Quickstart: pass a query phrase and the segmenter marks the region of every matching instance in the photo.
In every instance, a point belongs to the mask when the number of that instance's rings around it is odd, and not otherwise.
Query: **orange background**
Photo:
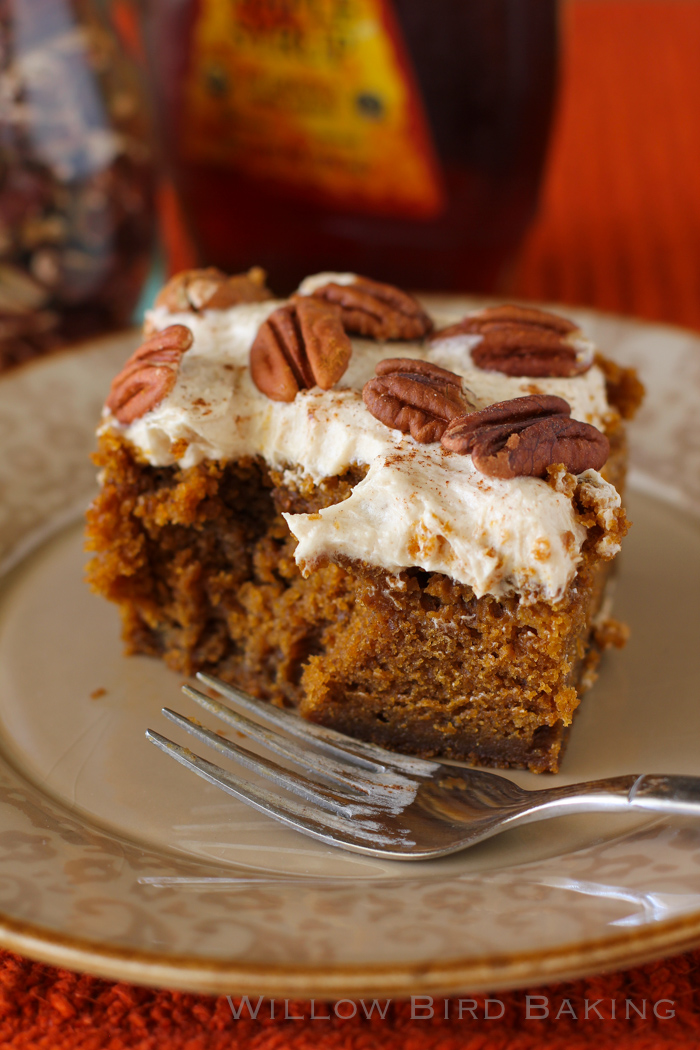
[[[700,3],[695,0],[570,0],[564,7],[564,72],[559,113],[541,207],[511,278],[509,291],[520,296],[581,304],[700,328]],[[234,1022],[225,999],[135,988],[69,973],[0,953],[0,1047],[15,1050],[122,1050],[195,1050],[233,1048],[305,1050],[321,1046],[330,1050],[428,1050],[564,1050],[659,1050],[700,1047],[700,950],[625,972],[529,991],[558,1000],[568,996],[581,1016],[583,999],[675,999],[677,1014],[672,1020],[620,1021],[524,1020],[524,991],[499,995],[507,1005],[505,1021],[411,1021],[407,1005],[395,1003],[385,1021]],[[289,1013],[304,1013],[301,1003]]]
[[[559,109],[539,213],[522,252],[511,290],[520,296],[580,304],[700,328],[700,4],[695,0],[573,0],[563,5],[563,71]]]

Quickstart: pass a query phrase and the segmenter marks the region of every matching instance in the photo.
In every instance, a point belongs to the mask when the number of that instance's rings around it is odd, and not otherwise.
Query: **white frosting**
[[[495,402],[536,393],[559,396],[568,401],[573,418],[602,428],[610,410],[607,402],[604,377],[601,370],[594,366],[580,376],[571,379],[557,377],[547,378],[514,377],[495,371],[488,371],[478,368],[473,364],[471,352],[481,340],[481,335],[464,334],[433,342],[427,356],[437,364],[463,376],[466,386],[478,393],[480,408]],[[578,351],[578,355],[586,360],[592,358],[594,347],[588,340],[579,338],[571,341]]]
[[[102,428],[120,431],[153,466],[192,466],[206,459],[228,460],[260,454],[273,469],[289,471],[288,478],[307,476],[316,482],[360,464],[370,468],[347,500],[314,514],[285,514],[290,530],[298,540],[297,562],[308,571],[321,560],[343,557],[358,559],[394,572],[412,566],[442,572],[474,589],[476,595],[518,592],[528,601],[540,597],[556,603],[574,577],[586,531],[577,519],[569,497],[538,478],[492,479],[477,472],[470,457],[446,452],[439,443],[422,444],[374,419],[363,403],[360,391],[380,360],[394,356],[427,358],[462,375],[478,407],[538,390],[566,398],[574,417],[600,426],[609,412],[602,373],[595,366],[583,375],[567,379],[520,379],[474,367],[468,341],[461,337],[430,344],[353,340],[353,354],[348,370],[334,389],[325,393],[318,388],[300,392],[292,402],[274,402],[259,392],[249,376],[248,353],[259,326],[281,302],[267,301],[214,312],[172,314],[160,307],[148,315],[154,330],[181,323],[191,329],[195,342],[183,357],[174,389],[156,408],[129,426],[121,426],[106,409]],[[620,500],[616,491],[593,470],[583,476],[601,525],[611,526]],[[349,284],[355,275],[322,274],[303,283],[305,293],[330,280]],[[611,544],[600,553],[614,554]]]
[[[543,593],[552,600],[560,597],[574,570],[571,545],[577,555],[587,531],[573,517],[570,499],[534,478],[521,478],[511,482],[486,477],[473,467],[471,458],[450,454],[439,446],[403,448],[375,459],[368,472],[347,500],[312,515],[284,515],[299,542],[295,557],[302,566],[324,557],[342,555],[381,565],[392,573],[411,566],[441,572],[472,586],[478,597],[486,593],[501,595],[510,590],[532,594]]]

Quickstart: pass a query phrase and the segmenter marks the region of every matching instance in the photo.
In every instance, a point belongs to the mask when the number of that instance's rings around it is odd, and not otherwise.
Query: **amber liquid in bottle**
[[[275,291],[290,292],[304,275],[327,269],[364,273],[411,288],[491,291],[500,285],[535,209],[552,114],[557,76],[557,0],[372,0],[387,38],[354,60],[342,35],[353,22],[353,0],[229,0],[236,22],[221,23],[232,36],[232,53],[226,57],[226,31],[217,30],[215,0],[154,0],[146,26],[151,68],[176,181],[202,261],[236,272],[256,263],[266,268]],[[275,106],[277,121],[300,121],[297,152],[288,127],[270,123],[274,140],[269,149],[259,130]],[[338,96],[353,98],[354,112],[340,106],[334,123],[333,62],[319,48],[338,48]],[[364,119],[372,140],[352,170],[352,136]],[[321,136],[326,152],[304,134],[324,117],[324,104],[330,116]],[[314,8],[324,8],[324,33],[314,33]],[[391,124],[395,99],[404,100],[404,117]],[[202,43],[202,18],[209,18],[209,52]],[[306,92],[298,73],[305,61],[310,72]],[[250,120],[239,97],[243,91],[252,100]],[[326,170],[317,178],[314,149]],[[227,155],[227,135],[239,144]],[[279,77],[275,77],[275,48],[279,48]],[[325,82],[315,75],[325,61]]]

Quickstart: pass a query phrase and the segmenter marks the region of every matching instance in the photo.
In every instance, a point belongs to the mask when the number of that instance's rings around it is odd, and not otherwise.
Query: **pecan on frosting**
[[[122,370],[112,382],[106,405],[120,423],[128,425],[156,407],[170,392],[175,384],[182,355],[192,346],[193,336],[189,329],[181,325],[173,325],[152,335],[131,356]]]
[[[450,421],[463,416],[470,406],[463,390],[461,377],[430,362],[414,359],[390,358],[379,362],[375,369],[377,376],[366,383],[362,392],[363,399],[371,414],[387,426],[411,434],[416,441],[423,443],[439,441]]]
[[[342,325],[338,308],[310,297],[300,297],[292,302],[275,310],[260,327],[250,350],[250,370],[253,381],[260,391],[273,400],[292,402],[299,391],[317,385],[327,391],[342,377],[350,361],[352,350],[350,341]]]
[[[570,473],[577,475],[588,469],[600,469],[607,460],[610,451],[607,437],[592,425],[571,419],[569,404],[562,398],[544,395],[532,395],[497,403],[452,422],[442,435],[442,445],[448,450],[463,454],[471,454],[474,465],[480,472],[489,476],[506,479],[521,476],[545,477],[549,467],[562,463]]]
[[[593,355],[576,347],[570,340],[571,335],[580,331],[573,322],[553,314],[533,308],[511,305],[503,305],[482,310],[449,327],[436,332],[432,340],[437,341],[465,334],[481,337],[471,351],[472,360],[477,367],[492,371],[499,371],[511,376],[543,377],[571,377],[588,371],[593,362]]]
[[[349,285],[332,282],[323,285],[311,293],[312,297],[332,303],[340,307],[343,325],[347,332],[376,339],[391,340],[407,340],[423,338],[432,328],[432,321],[414,297],[394,286],[359,276]]]
[[[266,272],[258,267],[253,267],[247,273],[229,276],[215,267],[203,269],[194,269],[180,272],[170,279],[159,293],[155,301],[155,307],[165,307],[170,312],[197,312],[207,309],[226,309],[240,304],[264,301],[272,298],[272,294],[266,287]]]

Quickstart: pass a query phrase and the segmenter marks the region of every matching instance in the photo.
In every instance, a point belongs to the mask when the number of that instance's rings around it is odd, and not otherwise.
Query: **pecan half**
[[[471,351],[472,360],[477,367],[514,376],[541,377],[569,377],[587,372],[593,362],[592,353],[581,352],[567,340],[570,335],[578,331],[577,326],[567,319],[537,309],[511,305],[505,305],[486,309],[465,318],[460,322],[436,333],[433,337],[435,341],[463,334],[480,335],[481,339]]]
[[[263,301],[271,299],[273,294],[265,286],[266,272],[257,266],[242,274],[229,276],[216,268],[212,268],[187,270],[175,275],[160,291],[155,301],[155,306],[164,306],[171,312],[198,312],[205,309],[225,309],[239,304]]]
[[[338,308],[310,297],[300,298],[274,311],[259,329],[250,351],[250,367],[252,379],[260,391],[273,400],[293,401],[298,391],[316,386],[329,390],[342,376],[347,368],[352,352],[351,343],[343,328]]]
[[[366,382],[362,392],[363,399],[371,414],[387,426],[411,434],[416,441],[426,443],[439,441],[450,421],[463,416],[470,406],[463,391],[461,377],[445,369],[424,360],[392,358],[380,361],[375,370],[378,376]]]
[[[189,329],[181,325],[174,325],[154,334],[132,354],[123,369],[112,382],[106,405],[120,423],[129,424],[157,406],[174,387],[182,355],[192,346],[193,336]]]
[[[375,339],[394,340],[405,340],[421,338],[432,330],[432,321],[414,297],[394,286],[359,276],[351,285],[343,285],[331,282],[315,290],[311,296],[332,303],[340,307],[343,325],[346,331]]]
[[[513,478],[519,476],[544,477],[552,465],[562,463],[571,474],[579,474],[588,469],[600,469],[607,460],[610,451],[607,437],[593,426],[570,418],[570,406],[563,398],[544,395],[534,395],[497,403],[463,418],[454,420],[442,435],[442,444],[446,449],[463,454],[471,454],[474,465],[481,473],[497,478]]]

